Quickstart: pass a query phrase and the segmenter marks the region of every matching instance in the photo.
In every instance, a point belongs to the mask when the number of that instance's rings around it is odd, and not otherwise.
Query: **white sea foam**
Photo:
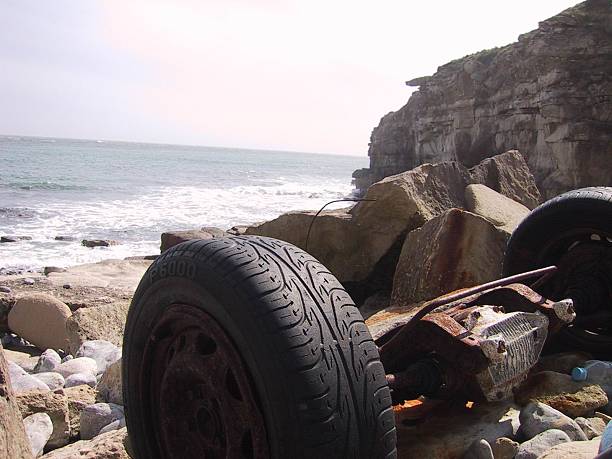
[[[44,266],[67,266],[98,261],[105,259],[159,253],[159,236],[163,231],[214,226],[225,229],[235,225],[242,225],[273,218],[287,211],[317,209],[329,201],[346,197],[351,193],[352,187],[346,182],[330,180],[323,184],[314,182],[290,183],[279,177],[271,183],[225,188],[203,188],[191,186],[165,186],[141,195],[136,194],[126,199],[91,201],[64,200],[31,205],[29,209],[34,215],[19,220],[9,228],[1,228],[4,233],[32,237],[31,241],[3,244],[0,248],[0,268],[39,269]],[[79,243],[83,239],[112,239],[120,241],[120,245],[93,249],[84,247]],[[55,241],[55,236],[70,236],[76,238],[74,242]],[[347,203],[330,206],[341,207]]]

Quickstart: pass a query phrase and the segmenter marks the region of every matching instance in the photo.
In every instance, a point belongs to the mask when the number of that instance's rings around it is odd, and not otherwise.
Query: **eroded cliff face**
[[[540,23],[538,29],[520,36],[517,42],[504,47],[480,52],[451,62],[439,68],[433,76],[411,80],[406,84],[419,87],[404,107],[383,117],[379,125],[372,132],[369,152],[371,169],[355,171],[356,185],[361,189],[387,176],[411,169],[423,163],[456,160],[469,167],[488,157],[510,149],[517,149],[523,153],[543,194],[547,198],[569,189],[593,185],[612,185],[612,0],[589,0]]]

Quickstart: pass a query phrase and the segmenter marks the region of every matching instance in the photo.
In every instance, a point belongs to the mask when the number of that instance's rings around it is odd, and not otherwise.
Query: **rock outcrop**
[[[404,107],[383,117],[380,123],[373,131],[369,150],[370,168],[354,172],[355,184],[362,189],[384,178],[413,168],[423,163],[455,160],[470,167],[487,157],[511,149],[519,149],[525,156],[540,189],[546,198],[571,189],[596,185],[612,185],[612,27],[612,5],[609,0],[588,0],[540,23],[538,29],[521,35],[516,43],[470,55],[441,66],[434,75],[409,81],[408,86],[420,86]]]

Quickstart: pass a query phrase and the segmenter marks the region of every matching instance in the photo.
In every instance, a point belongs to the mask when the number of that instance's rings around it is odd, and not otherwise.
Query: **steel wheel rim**
[[[203,458],[211,459],[226,458],[264,458],[269,456],[264,419],[250,373],[230,337],[213,317],[200,309],[189,305],[173,304],[165,310],[156,323],[145,344],[141,382],[147,387],[142,392],[143,397],[149,401],[148,431],[154,433],[160,457]]]

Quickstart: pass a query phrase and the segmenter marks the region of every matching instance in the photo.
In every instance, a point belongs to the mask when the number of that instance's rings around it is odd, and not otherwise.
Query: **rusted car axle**
[[[527,286],[516,282],[536,277],[548,277],[556,271],[555,265],[501,279],[438,298],[422,306],[405,322],[379,338],[381,360],[387,372],[387,380],[396,400],[415,398],[422,395],[438,398],[447,398],[462,393],[471,400],[499,400],[510,396],[512,389],[522,381],[538,359],[547,339],[576,317],[571,299],[554,302],[543,297]]]

